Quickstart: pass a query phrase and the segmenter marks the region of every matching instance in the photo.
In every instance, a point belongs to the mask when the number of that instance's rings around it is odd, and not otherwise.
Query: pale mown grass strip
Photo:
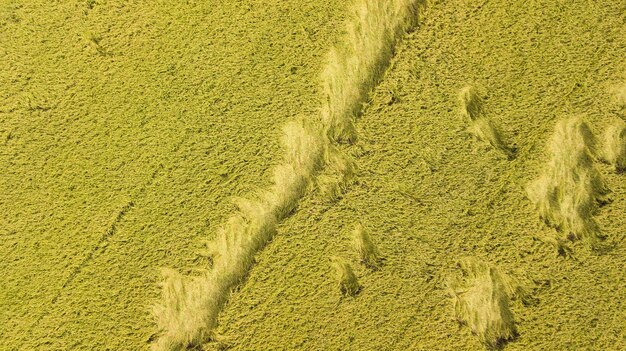
[[[420,8],[426,2],[423,0],[359,0],[347,21],[347,38],[329,52],[327,64],[322,75],[324,98],[322,102],[322,118],[326,134],[335,142],[353,143],[356,139],[354,120],[360,113],[369,93],[380,80],[394,53],[395,44],[407,30],[416,25]]]
[[[607,189],[594,165],[594,158],[598,155],[596,139],[586,122],[579,117],[562,120],[558,122],[549,144],[551,159],[540,177],[530,184],[527,188],[528,197],[535,205],[540,215],[547,223],[563,233],[569,240],[584,239],[594,245],[601,236],[600,230],[593,216],[598,204],[606,199]]]
[[[393,53],[394,44],[403,32],[417,22],[418,9],[423,0],[363,0],[358,3],[354,16],[348,25],[348,35],[343,47],[331,50],[329,63],[323,74],[323,84],[326,95],[321,112],[322,126],[307,125],[303,123],[290,123],[284,129],[283,143],[286,151],[283,163],[274,168],[273,187],[258,194],[253,198],[235,200],[240,211],[228,220],[207,247],[207,253],[213,257],[213,267],[201,276],[185,277],[172,270],[164,270],[164,281],[162,285],[162,301],[153,309],[160,330],[157,341],[153,345],[154,350],[182,350],[201,343],[211,338],[221,308],[225,304],[232,289],[244,279],[253,262],[254,256],[272,237],[276,229],[276,225],[293,211],[297,203],[322,167],[328,167],[341,175],[336,179],[327,179],[319,183],[335,198],[345,187],[345,183],[354,173],[354,165],[332,145],[331,141],[354,141],[353,117],[360,110],[367,94],[379,80]],[[358,284],[350,266],[338,264],[340,271],[346,274],[345,294],[355,294],[358,290]]]

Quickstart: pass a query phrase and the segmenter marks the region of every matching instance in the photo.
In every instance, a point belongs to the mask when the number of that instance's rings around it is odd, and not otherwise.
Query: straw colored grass
[[[345,192],[356,176],[356,168],[355,161],[347,155],[343,153],[336,147],[329,143],[325,151],[325,168],[323,172],[319,174],[315,181],[321,195],[328,200],[333,201],[339,198]]]
[[[253,199],[234,199],[240,211],[232,217],[221,228],[214,239],[207,243],[206,253],[212,256],[213,265],[209,271],[199,277],[184,277],[172,270],[165,270],[161,302],[153,309],[160,331],[159,338],[152,348],[156,350],[179,350],[196,345],[212,337],[212,331],[216,325],[219,312],[227,300],[231,290],[244,279],[254,260],[254,256],[274,235],[277,222],[283,219],[291,213],[306,190],[323,159],[324,141],[321,134],[313,132],[302,123],[288,123],[284,129],[283,143],[286,150],[285,161],[274,169],[274,183],[270,189],[260,193]]]
[[[489,145],[510,159],[514,159],[514,150],[506,145],[499,127],[489,118],[486,115],[484,109],[484,96],[478,89],[472,86],[466,86],[460,90],[458,97],[459,107],[459,113],[468,125],[468,132],[481,141]]]
[[[622,85],[615,89],[615,96],[618,103],[621,107],[626,108],[626,82],[622,84]]]
[[[620,173],[626,171],[626,124],[623,120],[618,120],[606,129],[603,140],[604,144],[603,152],[602,156],[603,160],[613,166],[616,172]]]
[[[594,165],[594,157],[597,153],[597,142],[587,123],[578,117],[561,120],[557,124],[554,133],[549,143],[550,161],[540,176],[527,187],[527,194],[546,223],[560,231],[570,240],[583,239],[595,243],[601,236],[598,226],[592,216],[600,203],[605,201],[608,191]]]
[[[394,0],[388,1],[362,0],[356,7],[347,25],[347,38],[345,44],[330,50],[328,63],[322,76],[322,83],[325,96],[321,111],[322,126],[316,127],[300,122],[289,123],[284,127],[283,143],[285,147],[284,162],[274,168],[273,185],[250,199],[235,199],[239,210],[219,231],[214,239],[208,243],[204,253],[211,256],[213,265],[205,274],[195,277],[184,277],[172,270],[165,270],[161,302],[154,309],[159,329],[157,341],[153,345],[154,350],[179,350],[194,346],[212,337],[212,331],[216,325],[219,312],[227,300],[231,290],[243,280],[253,263],[254,256],[274,235],[277,223],[291,214],[321,168],[326,165],[331,174],[317,183],[332,197],[339,196],[354,175],[354,164],[332,146],[330,142],[353,142],[356,138],[353,119],[358,114],[370,91],[381,77],[393,53],[394,46],[399,37],[417,22],[418,7],[424,1],[412,0]],[[332,262],[338,274],[341,289],[346,296],[358,293],[359,286],[351,266],[338,258]]]
[[[362,263],[367,267],[371,269],[376,270],[380,268],[382,264],[382,259],[378,250],[371,238],[369,232],[362,224],[358,223],[352,232],[352,243]]]
[[[361,288],[359,284],[356,276],[350,264],[342,258],[334,256],[335,257],[331,257],[331,264],[334,268],[337,282],[342,295],[347,296],[354,296],[358,293]]]
[[[468,122],[472,122],[478,119],[483,116],[483,107],[484,99],[483,95],[476,87],[468,85],[462,88],[459,92],[458,96],[459,108],[459,112],[462,117]]]
[[[458,263],[462,273],[461,278],[454,277],[448,282],[449,291],[453,300],[455,318],[461,323],[468,326],[471,330],[487,348],[494,349],[501,347],[504,343],[515,338],[517,334],[514,317],[510,307],[511,301],[518,298],[524,301],[529,301],[530,297],[526,291],[517,280],[501,271],[497,268],[474,258],[466,258]]]
[[[322,74],[322,83],[324,94],[321,113],[325,131],[331,140],[338,142],[353,143],[356,139],[354,120],[361,112],[362,106],[368,99],[368,95],[382,77],[394,53],[395,44],[405,32],[417,23],[419,10],[424,0],[391,0],[387,1],[371,0],[362,0],[357,3],[347,21],[346,37],[342,44],[331,49],[328,55],[326,66]]]

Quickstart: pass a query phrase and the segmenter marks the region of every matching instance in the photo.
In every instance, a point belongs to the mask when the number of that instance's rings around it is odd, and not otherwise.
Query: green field
[[[550,163],[549,143],[559,120],[575,116],[585,120],[603,148],[607,126],[626,120],[626,106],[616,99],[626,81],[626,4],[622,1],[429,1],[425,7],[418,23],[396,44],[393,58],[355,121],[357,141],[337,146],[341,153],[354,159],[357,173],[339,198],[328,198],[313,184],[288,217],[278,223],[273,239],[255,254],[253,265],[222,307],[214,337],[196,349],[263,350],[484,350],[481,340],[456,316],[449,281],[462,275],[457,262],[468,256],[491,264],[522,282],[532,296],[532,303],[510,300],[518,336],[501,345],[505,350],[626,350],[626,176],[594,156],[593,166],[611,193],[592,214],[605,239],[595,248],[586,240],[567,240],[568,234],[545,225],[527,194],[527,187]],[[196,253],[237,210],[231,199],[249,195],[272,184],[272,168],[282,162],[281,128],[294,119],[318,120],[323,99],[320,79],[329,49],[346,41],[344,22],[350,19],[351,4],[339,1],[24,1],[0,0],[0,350],[148,350],[160,333],[151,309],[161,300],[161,269],[168,266],[188,276],[200,275],[213,261]],[[479,87],[484,96],[484,116],[500,126],[504,142],[516,151],[511,159],[469,134],[467,122],[459,115],[458,92],[467,85]],[[384,260],[377,271],[360,264],[349,235],[358,221],[367,227]],[[342,296],[329,258],[339,256],[351,263],[362,289],[354,296]]]

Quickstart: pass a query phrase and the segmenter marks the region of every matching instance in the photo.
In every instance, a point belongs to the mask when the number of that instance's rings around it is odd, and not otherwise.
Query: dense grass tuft
[[[484,98],[482,94],[478,90],[478,89],[472,86],[464,86],[460,91],[458,95],[459,105],[459,112],[464,119],[468,122],[472,122],[478,119],[483,116],[483,104]]]
[[[208,276],[194,277],[185,277],[170,269],[164,269],[162,273],[164,280],[161,284],[162,290],[162,302],[153,309],[162,332],[156,343],[152,345],[154,350],[184,350],[189,346],[197,344],[208,338],[213,322],[208,314],[196,312],[214,309],[211,305],[215,303],[211,298],[214,294],[215,284],[210,284]],[[206,326],[206,328],[198,329],[200,325]]]
[[[608,191],[594,165],[594,157],[597,153],[597,142],[588,125],[580,118],[570,118],[559,121],[549,144],[551,158],[542,175],[528,186],[527,191],[528,197],[535,205],[541,217],[545,220],[547,224],[558,229],[571,240],[585,238],[593,244],[602,236],[593,216],[599,202],[605,201]]]
[[[530,296],[517,280],[505,274],[495,267],[473,258],[467,258],[458,263],[463,274],[461,278],[452,278],[449,282],[449,291],[453,299],[455,317],[460,323],[465,324],[476,334],[481,342],[491,349],[498,348],[508,341],[516,337],[517,333],[513,314],[510,308],[511,301],[518,298],[526,302],[530,302]]]
[[[331,263],[334,269],[335,269],[336,277],[341,293],[345,296],[355,296],[359,292],[361,288],[352,267],[348,262],[343,259],[335,256],[331,258]]]
[[[387,1],[363,0],[357,3],[347,21],[346,38],[341,45],[330,50],[325,68],[322,74],[322,83],[324,94],[321,113],[326,133],[331,140],[338,142],[353,143],[357,138],[353,120],[361,113],[363,103],[367,100],[369,92],[380,80],[394,53],[395,44],[403,34],[417,23],[419,10],[424,0],[391,0]]]
[[[514,158],[515,153],[513,149],[507,146],[503,139],[501,131],[495,123],[485,115],[483,104],[484,100],[483,94],[478,91],[474,86],[466,86],[460,90],[458,97],[460,114],[468,124],[468,131],[478,139],[484,142],[506,156],[509,160]]]
[[[606,129],[604,136],[604,146],[602,156],[603,160],[612,165],[616,172],[620,173],[626,171],[626,124],[623,120],[618,120]]]
[[[378,250],[371,238],[367,229],[360,223],[357,224],[352,232],[352,242],[355,249],[358,254],[361,261],[368,268],[376,270],[380,268],[382,264],[382,259]]]

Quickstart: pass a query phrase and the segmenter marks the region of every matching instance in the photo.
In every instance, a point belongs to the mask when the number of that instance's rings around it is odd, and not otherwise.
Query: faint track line
[[[63,283],[61,287],[53,297],[47,307],[36,319],[29,328],[25,336],[28,337],[39,325],[42,319],[49,315],[53,307],[64,292],[73,282],[76,278],[91,261],[95,258],[98,251],[105,251],[102,249],[107,247],[104,244],[114,237],[118,230],[118,224],[122,222],[126,215],[135,208],[135,202],[132,198],[137,199],[141,198],[152,185],[159,176],[165,167],[162,161],[152,173],[149,178],[134,195],[132,195],[130,200],[120,209],[112,222],[104,233],[92,247],[85,258],[73,269],[68,277]],[[174,155],[179,151],[181,147],[189,138],[191,134],[191,130],[187,129],[179,141],[174,146],[168,156]]]

